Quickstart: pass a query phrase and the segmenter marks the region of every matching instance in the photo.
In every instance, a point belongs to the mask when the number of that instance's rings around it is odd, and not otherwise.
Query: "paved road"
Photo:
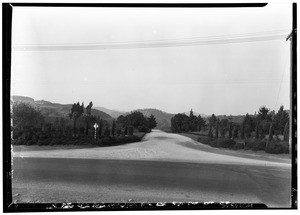
[[[224,154],[219,150],[210,149],[205,146],[196,149],[189,146],[196,143],[188,138],[173,134],[169,134],[159,131],[148,134],[143,142],[108,148],[66,150],[31,151],[16,153],[13,162],[13,188],[14,200],[21,202],[125,202],[129,201],[140,202],[167,202],[180,201],[184,202],[193,201],[203,202],[208,201],[220,202],[225,201],[240,203],[264,203],[268,206],[275,207],[290,207],[290,179],[291,171],[290,166],[287,162],[279,160],[265,160]],[[90,156],[94,159],[86,159]],[[67,158],[62,158],[63,154]]]

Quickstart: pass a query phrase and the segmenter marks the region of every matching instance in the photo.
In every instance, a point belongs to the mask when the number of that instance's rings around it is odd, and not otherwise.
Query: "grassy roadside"
[[[268,146],[269,147],[265,147],[265,140],[252,140],[254,139],[248,140],[236,140],[220,138],[221,139],[211,139],[206,136],[201,135],[203,134],[185,133],[180,133],[180,135],[188,137],[196,141],[201,143],[212,147],[217,148],[227,149],[231,151],[237,151],[242,153],[251,154],[257,154],[276,155],[276,157],[288,158],[289,156],[288,146],[286,142],[279,142],[271,141]]]
[[[35,151],[52,150],[57,150],[74,149],[80,149],[89,148],[93,148],[96,146],[94,145],[91,144],[87,145],[46,145],[42,146],[38,145],[14,145],[12,146],[12,150],[13,152],[28,151]]]
[[[133,135],[139,137],[142,141],[143,137],[148,133],[145,132],[134,132]]]
[[[104,137],[100,139],[96,140],[88,138],[73,138],[75,139],[70,138],[64,139],[59,141],[60,144],[51,144],[51,142],[47,143],[49,144],[41,145],[36,144],[30,145],[12,145],[12,149],[14,152],[25,151],[30,151],[51,150],[55,150],[76,149],[82,149],[87,148],[102,147],[113,146],[136,142],[137,142],[141,141],[146,134],[146,132],[134,132],[132,136],[108,137]]]

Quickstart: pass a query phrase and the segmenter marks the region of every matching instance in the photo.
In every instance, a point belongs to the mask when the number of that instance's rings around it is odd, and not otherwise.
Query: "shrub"
[[[149,133],[150,131],[150,129],[144,125],[140,126],[138,128],[139,133],[140,132],[145,132]]]
[[[120,136],[122,132],[122,131],[119,127],[116,132],[117,135]]]
[[[80,137],[78,137],[75,142],[76,142],[77,145],[86,145],[92,142],[93,139],[88,137],[82,136]]]
[[[237,150],[242,149],[244,149],[244,144],[239,142],[235,142],[237,143],[233,146],[233,149]]]
[[[212,130],[210,129],[208,133],[208,137],[211,138],[213,138]]]
[[[62,143],[60,139],[54,138],[56,139],[53,139],[51,140],[50,145],[61,145]]]
[[[210,143],[212,139],[208,137],[202,136],[198,138],[198,142],[205,144],[209,144]]]
[[[31,140],[27,140],[26,143],[26,145],[33,145],[34,143],[35,142]]]
[[[104,131],[104,136],[108,137],[110,134],[110,128],[108,127],[106,127]]]
[[[216,139],[210,142],[210,144],[211,146],[216,147],[226,148],[233,149],[236,144],[236,142],[234,140],[230,139]]]
[[[51,141],[51,139],[39,139],[37,143],[37,145],[49,145]]]
[[[105,138],[101,138],[99,142],[101,146],[102,145],[109,145],[107,144],[111,143],[110,138],[108,137],[103,137]]]
[[[42,139],[43,140],[48,138],[48,136],[43,132],[41,132],[37,135],[39,135],[38,139]]]
[[[129,126],[128,129],[128,133],[129,135],[133,135],[134,128],[131,126]]]
[[[14,145],[25,145],[25,140],[21,139],[15,139],[17,140],[13,140],[12,143]]]
[[[108,146],[120,144],[124,144],[134,142],[140,141],[142,139],[136,136],[132,135],[133,136],[129,136],[111,137],[104,137],[100,139],[93,141],[93,144],[105,146]]]
[[[217,139],[212,140],[209,144],[209,145],[213,147],[218,147],[216,148],[221,147],[220,145],[220,141]]]
[[[265,150],[266,142],[267,141],[261,140],[251,140],[250,142],[246,142],[245,147],[246,150],[252,149],[250,150],[256,151]]]
[[[272,141],[272,143],[271,141],[265,149],[265,152],[273,154],[278,154],[285,153],[285,154],[289,153],[289,146],[288,142],[274,141]]]

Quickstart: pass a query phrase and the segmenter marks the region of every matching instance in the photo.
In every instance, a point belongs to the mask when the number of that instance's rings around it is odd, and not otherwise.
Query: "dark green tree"
[[[91,109],[93,105],[92,100],[86,108],[86,113],[84,115],[84,120],[86,124],[85,132],[86,136],[88,136],[88,132],[89,130],[90,124],[92,121],[93,120],[91,114]]]
[[[189,117],[184,114],[175,114],[171,119],[171,128],[172,132],[176,133],[187,132],[189,129]]]
[[[133,135],[134,130],[133,126],[129,126],[128,129],[128,135]]]
[[[129,118],[122,115],[121,115],[117,118],[116,123],[117,124],[122,128],[124,128],[128,126],[129,124],[128,119]]]
[[[206,126],[206,122],[205,121],[201,116],[202,115],[198,115],[197,119],[198,127],[198,131],[201,131],[203,127],[204,128]]]
[[[82,116],[82,115],[84,111],[84,104],[80,105],[79,102],[78,103],[74,103],[71,109],[71,113],[69,115],[70,119],[73,119],[74,124],[73,125],[73,134],[76,135],[76,124],[79,117]]]
[[[106,124],[105,127],[104,132],[104,136],[108,137],[109,135],[110,137],[110,131],[109,124]]]
[[[226,134],[229,122],[228,119],[223,119],[221,120],[220,121],[219,125],[220,129],[220,133],[222,138],[225,138],[225,134]]]
[[[260,107],[258,112],[258,116],[260,120],[260,121],[270,119],[269,113],[270,109],[269,109],[264,106],[263,106],[261,107]]]
[[[125,117],[129,118],[130,125],[134,127],[134,128],[138,128],[140,126],[146,125],[147,121],[145,117],[141,112],[135,111]]]
[[[99,122],[98,132],[98,136],[101,137],[102,136],[103,122],[101,118],[98,122]]]
[[[245,129],[244,131],[245,127],[245,126],[242,122],[241,129],[241,139],[245,139]]]
[[[209,125],[208,137],[212,139],[213,137],[212,131],[212,127],[213,126]]]
[[[213,128],[216,126],[217,118],[213,113],[212,116],[208,119],[209,121],[209,125]]]
[[[233,138],[238,138],[239,128],[239,127],[236,123],[233,127]]]
[[[231,124],[233,124],[231,120],[229,123],[229,138],[232,138],[232,129],[233,125]]]
[[[40,111],[29,104],[25,103],[14,103],[12,107],[12,128],[14,136],[14,138],[16,138],[21,135],[25,132],[29,132],[35,129],[41,129],[45,121],[44,117],[43,116]]]
[[[259,122],[257,119],[255,130],[255,139],[259,139]]]
[[[289,114],[284,110],[284,106],[281,106],[280,108],[274,117],[273,124],[273,130],[274,128],[275,135],[284,134],[284,132],[286,125],[289,121]]]
[[[261,132],[260,137],[262,138],[266,137],[264,136],[269,134],[269,133],[272,120],[272,116],[270,110],[264,106],[260,107],[260,108],[258,112],[257,119],[259,122],[259,129]]]
[[[66,132],[67,119],[63,117],[60,117],[59,120],[59,127],[63,136],[64,134],[65,136]]]
[[[156,127],[157,125],[156,119],[155,118],[153,114],[152,113],[148,119],[147,118],[148,122],[149,129],[152,129]]]
[[[219,119],[217,119],[216,124],[215,137],[218,138],[219,136]]]
[[[191,109],[189,117],[189,131],[193,131],[191,132],[197,131],[198,124],[198,120],[197,118],[193,113],[192,109]]]
[[[287,141],[288,141],[289,137],[289,122],[287,122],[285,126],[284,133],[283,132],[284,140]]]
[[[115,135],[116,125],[115,120],[113,120],[112,124],[111,133],[113,137]]]
[[[121,127],[117,127],[116,132],[118,137],[119,136],[122,134],[122,130]]]
[[[254,131],[256,126],[255,119],[252,117],[247,113],[243,120],[243,122],[244,132],[246,137],[249,138],[251,137],[251,133]]]

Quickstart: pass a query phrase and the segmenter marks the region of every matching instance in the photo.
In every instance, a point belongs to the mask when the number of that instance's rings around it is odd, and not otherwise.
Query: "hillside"
[[[124,114],[125,112],[118,111],[116,110],[112,110],[102,107],[95,107],[93,108],[108,114],[109,115],[114,118],[118,118],[119,116]]]
[[[73,104],[65,104],[53,103],[48,101],[40,100],[36,100],[36,102],[33,98],[20,96],[12,96],[13,101],[16,102],[21,102],[30,104],[38,108],[45,117],[53,118],[56,117],[67,117],[70,112],[72,105]],[[111,116],[104,112],[94,109],[92,109],[92,115],[98,116],[102,119],[107,120],[111,120],[112,118]]]

